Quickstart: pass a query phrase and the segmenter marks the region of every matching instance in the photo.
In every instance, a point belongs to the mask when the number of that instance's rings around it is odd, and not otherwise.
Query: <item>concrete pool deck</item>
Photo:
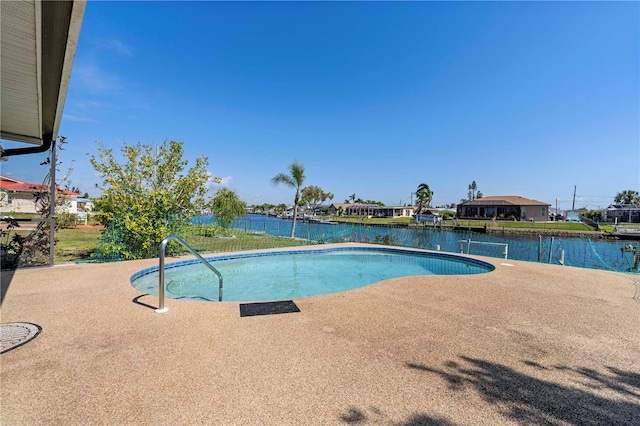
[[[104,264],[67,265],[2,272],[3,295],[1,322],[30,322],[42,327],[41,333],[31,342],[1,355],[1,425],[176,424],[223,425],[371,425],[636,424],[640,416],[640,277],[619,273],[471,256],[493,263],[497,270],[483,275],[427,276],[393,279],[341,293],[294,300],[301,312],[240,318],[238,302],[198,302],[166,299],[167,313],[155,314],[156,297],[142,295],[129,284],[129,277],[140,269],[157,265],[157,259]]]

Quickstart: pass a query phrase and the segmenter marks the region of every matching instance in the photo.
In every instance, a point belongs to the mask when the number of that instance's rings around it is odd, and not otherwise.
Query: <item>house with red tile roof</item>
[[[9,215],[12,213],[36,213],[36,194],[42,192],[49,192],[51,188],[47,185],[30,183],[21,181],[0,175],[0,212],[4,215]],[[65,202],[59,211],[68,213],[77,214],[78,208],[78,198],[81,194],[62,189],[56,186],[56,197],[65,197]]]

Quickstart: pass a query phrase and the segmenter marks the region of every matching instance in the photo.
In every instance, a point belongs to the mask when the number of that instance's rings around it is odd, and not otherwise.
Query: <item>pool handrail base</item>
[[[169,311],[164,305],[164,291],[165,287],[164,282],[164,274],[165,256],[166,246],[169,241],[173,240],[178,242],[213,272],[219,277],[219,301],[222,301],[223,289],[223,279],[221,273],[183,240],[175,234],[171,234],[162,241],[160,246],[159,263],[159,286],[158,290],[159,296],[159,307],[154,311],[157,313],[163,313]]]

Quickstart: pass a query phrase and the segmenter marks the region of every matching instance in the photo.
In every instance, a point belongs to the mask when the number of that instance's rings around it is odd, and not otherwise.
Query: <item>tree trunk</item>
[[[294,205],[294,211],[292,227],[291,232],[291,236],[289,237],[294,238],[295,236],[295,229],[297,217],[297,205],[298,204]]]
[[[297,190],[296,193],[294,200],[294,211],[292,228],[291,233],[291,238],[295,238],[295,229],[297,217],[297,206],[299,201],[300,195],[299,190]]]

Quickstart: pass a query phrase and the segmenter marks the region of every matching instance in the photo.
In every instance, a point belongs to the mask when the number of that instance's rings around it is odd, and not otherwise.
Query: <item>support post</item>
[[[56,165],[57,161],[56,156],[56,141],[52,139],[51,146],[50,177],[51,177],[50,184],[50,216],[49,220],[50,230],[50,236],[49,265],[50,267],[54,265],[55,232],[55,220],[56,188]]]
[[[541,262],[542,260],[542,237],[543,236],[539,235],[539,239],[538,256],[538,262]]]

